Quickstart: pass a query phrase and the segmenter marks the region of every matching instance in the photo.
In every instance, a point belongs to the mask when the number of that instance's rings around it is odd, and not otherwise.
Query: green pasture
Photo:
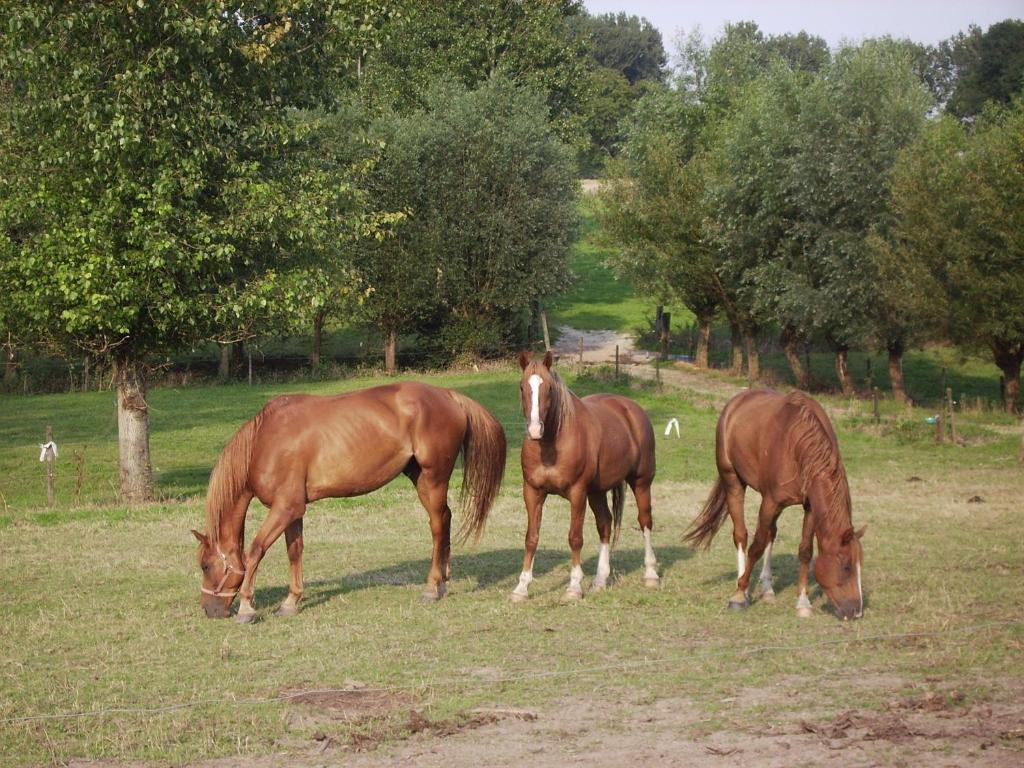
[[[559,602],[568,578],[567,505],[556,499],[547,505],[530,603],[515,606],[507,600],[519,574],[524,528],[518,461],[523,424],[517,396],[518,369],[511,366],[483,373],[418,377],[460,390],[486,404],[505,426],[511,443],[505,485],[480,543],[454,547],[451,594],[435,606],[419,600],[430,557],[427,519],[404,477],[370,496],[316,503],[306,515],[305,608],[291,620],[271,615],[288,590],[286,556],[279,542],[261,568],[256,597],[262,620],[250,626],[202,618],[191,527],[203,527],[202,496],[209,469],[232,432],[270,397],[283,391],[336,392],[379,382],[371,379],[287,386],[162,388],[150,392],[153,459],[164,501],[138,510],[116,504],[116,431],[112,393],[0,398],[0,578],[4,598],[0,604],[0,750],[5,765],[56,764],[79,758],[180,762],[218,756],[297,751],[323,742],[369,746],[408,734],[412,709],[431,721],[460,722],[478,707],[525,707],[542,712],[582,696],[644,705],[668,696],[689,696],[706,714],[691,735],[754,719],[768,728],[937,691],[961,706],[1005,700],[1022,682],[1024,631],[1020,608],[1022,471],[1018,428],[965,414],[961,422],[964,444],[936,446],[923,413],[887,407],[876,426],[866,402],[829,400],[850,477],[857,525],[866,524],[866,618],[840,624],[815,590],[816,616],[800,621],[794,611],[800,515],[792,509],[782,516],[775,561],[777,601],[737,614],[725,610],[736,574],[728,527],[705,555],[682,547],[681,534],[700,506],[714,477],[714,423],[724,397],[611,381],[602,372],[568,380],[579,393],[610,389],[631,393],[650,413],[658,435],[658,478],[655,485],[655,540],[664,586],[655,592],[642,587],[643,550],[630,499],[624,529],[613,557],[613,587],[572,606]],[[281,698],[308,690],[352,688],[384,689],[398,706],[363,717],[343,719]],[[45,424],[53,424],[60,449],[56,509],[46,510],[38,446]],[[596,565],[596,533],[588,521],[584,566],[588,584]],[[749,691],[771,691],[786,686],[769,709]],[[670,417],[680,420],[682,439],[662,435]],[[76,453],[83,456],[82,487],[75,497]],[[264,514],[258,504],[250,511],[250,533]],[[1008,738],[999,748],[1021,749],[1021,741]]]

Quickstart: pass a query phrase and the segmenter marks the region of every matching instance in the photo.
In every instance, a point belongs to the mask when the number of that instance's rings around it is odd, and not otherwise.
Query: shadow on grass
[[[429,558],[422,558],[332,579],[309,581],[302,604],[306,608],[327,602],[339,596],[382,586],[416,586],[425,584],[431,562]],[[508,579],[510,590],[522,567],[522,549],[507,548],[478,553],[452,554],[453,579],[458,580],[465,578],[475,580],[478,585],[472,591],[484,590]],[[548,549],[537,550],[533,572],[535,577],[540,577],[563,565],[568,572],[570,558],[568,550]],[[642,548],[613,550],[612,557],[613,573],[642,573],[644,553]],[[661,573],[679,561],[691,557],[693,553],[687,548],[676,546],[656,548]],[[284,585],[257,590],[256,605],[275,605],[285,599],[289,590]],[[585,573],[592,577],[598,560],[595,555],[584,562]]]

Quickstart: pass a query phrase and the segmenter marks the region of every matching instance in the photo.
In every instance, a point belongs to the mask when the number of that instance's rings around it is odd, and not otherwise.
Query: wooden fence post
[[[946,407],[949,423],[950,439],[953,444],[957,444],[957,437],[954,412],[954,404],[952,394],[952,388],[946,388]]]
[[[47,425],[45,432],[45,442],[42,447],[42,451],[41,460],[45,462],[47,466],[47,499],[48,507],[55,507],[55,492],[54,461],[56,454],[56,447],[53,441],[53,429],[51,425]]]
[[[936,444],[942,444],[944,441],[944,427],[942,414],[935,416],[935,440]]]
[[[618,384],[619,380],[619,345],[616,345],[615,350],[615,383]]]
[[[876,427],[880,422],[879,401],[879,391],[878,387],[872,387],[873,415]]]

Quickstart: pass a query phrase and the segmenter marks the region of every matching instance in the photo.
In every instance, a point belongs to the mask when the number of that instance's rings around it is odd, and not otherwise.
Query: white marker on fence
[[[58,457],[57,444],[52,440],[40,445],[41,451],[39,459],[40,463],[46,461],[48,451],[52,451],[53,457]]]
[[[679,423],[677,418],[671,418],[668,422],[665,429],[664,435],[669,436],[673,428],[674,428],[677,437],[680,437],[680,432]]]

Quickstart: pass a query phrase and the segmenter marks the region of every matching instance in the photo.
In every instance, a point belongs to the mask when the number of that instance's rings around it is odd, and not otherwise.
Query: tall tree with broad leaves
[[[1019,205],[1024,193],[1024,101],[1018,99],[1009,107],[988,106],[970,132],[953,119],[946,118],[929,125],[916,142],[903,151],[892,176],[893,204],[898,216],[893,235],[895,246],[928,268],[933,279],[943,288],[938,300],[947,308],[947,336],[967,350],[986,346],[1005,379],[1005,407],[1010,414],[1021,411],[1020,371],[1024,356],[1024,270],[1024,206]]]
[[[567,259],[576,224],[577,182],[570,149],[559,140],[548,123],[544,96],[498,76],[470,91],[458,84],[440,83],[426,97],[426,107],[409,114],[383,116],[373,134],[384,142],[383,154],[373,173],[372,194],[378,209],[403,211],[406,218],[395,226],[394,236],[366,242],[360,250],[356,265],[365,290],[364,313],[384,336],[387,368],[394,372],[397,334],[428,329],[449,356],[490,354],[522,341],[517,335],[521,319],[533,300],[560,292],[569,279]]]
[[[854,388],[848,365],[848,350],[870,338],[879,287],[867,244],[868,235],[891,217],[887,180],[900,149],[910,143],[922,128],[931,99],[912,70],[912,55],[902,43],[882,38],[840,50],[831,66],[804,91],[796,130],[797,146],[791,163],[793,199],[801,214],[794,230],[796,259],[776,265],[786,273],[777,284],[785,287],[776,301],[792,316],[803,316],[803,324],[819,331],[835,353],[837,379],[845,394],[852,394]]]
[[[304,131],[293,111],[328,105],[357,58],[348,51],[352,30],[334,20],[347,4],[296,0],[282,3],[175,2],[116,4],[89,1],[56,5],[44,2],[8,3],[0,36],[0,80],[6,95],[0,111],[0,277],[6,291],[0,315],[17,319],[54,344],[110,358],[115,364],[122,496],[131,503],[153,497],[145,368],[146,356],[186,347],[216,332],[218,314],[243,313],[251,285],[262,285],[305,255],[322,254],[324,242],[348,240],[363,224],[345,171],[300,167],[290,149]]]

